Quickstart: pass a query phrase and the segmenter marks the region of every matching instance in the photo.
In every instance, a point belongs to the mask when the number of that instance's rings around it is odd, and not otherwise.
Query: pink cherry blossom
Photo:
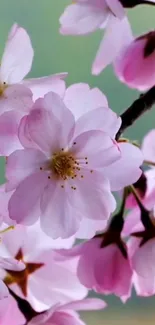
[[[155,262],[155,238],[153,238],[149,240],[141,246],[141,241],[142,239],[137,238],[133,238],[128,242],[131,265],[131,266],[133,270],[133,283],[135,287],[136,291],[136,293],[140,296],[151,296],[155,294],[155,266],[154,268]],[[135,229],[141,231],[143,227],[138,227]]]
[[[20,325],[25,324],[26,321],[22,313],[20,312],[16,302],[11,296],[10,294],[8,298],[9,299],[1,300],[0,303],[0,324],[3,325]]]
[[[144,159],[147,161],[151,161],[149,162],[155,163],[155,129],[153,129],[149,131],[145,136],[142,143],[142,153],[143,151]],[[153,168],[154,169],[155,171],[155,168]]]
[[[131,237],[128,242],[128,248],[130,260],[133,271],[133,283],[135,287],[137,294],[141,296],[149,296],[155,294],[155,275],[154,262],[155,238],[151,235],[149,240],[149,234],[147,240],[141,245],[144,235],[142,234],[141,238],[137,237]],[[138,206],[136,206],[127,214],[123,231],[123,236],[128,236],[132,233],[136,233],[144,231],[144,227],[141,221],[141,212]],[[145,195],[142,200],[144,207],[149,211],[154,211],[155,203],[155,177],[154,172],[153,174],[151,170],[146,172],[147,182],[147,190]]]
[[[87,34],[93,32],[98,29],[106,29],[104,37],[101,43],[92,67],[92,73],[96,75],[100,73],[108,64],[112,63],[122,48],[123,47],[129,44],[132,38],[132,35],[128,20],[125,16],[125,11],[119,0],[94,0],[76,0],[75,2],[67,7],[64,12],[60,18],[60,25],[61,23],[60,31],[62,34],[73,35],[78,35]]]
[[[118,120],[117,116],[111,112],[109,108],[100,108],[96,110],[92,110],[78,119],[76,123],[73,114],[64,105],[62,99],[53,93],[48,93],[44,99],[39,99],[35,104],[29,116],[23,118],[19,132],[19,136],[24,149],[17,151],[10,155],[7,161],[6,176],[8,181],[7,186],[8,191],[16,189],[9,202],[9,214],[10,218],[17,221],[17,223],[32,224],[40,217],[40,221],[43,229],[46,233],[54,238],[60,237],[65,238],[70,237],[78,231],[80,223],[83,218],[94,220],[107,220],[112,212],[115,208],[115,201],[110,190],[118,190],[138,179],[141,173],[139,167],[142,162],[142,156],[139,149],[129,144],[117,144],[113,137],[113,133],[117,132],[114,121]],[[128,159],[133,156],[132,162]]]
[[[132,40],[129,45],[120,51],[119,55],[114,64],[116,74],[119,79],[130,87],[135,88],[142,91],[146,90],[154,86],[155,82],[155,72],[154,74],[155,62],[155,32],[153,31]]]
[[[0,72],[0,155],[7,155],[17,149],[21,148],[18,137],[18,128],[21,117],[22,117],[29,112],[33,104],[33,100],[42,96],[49,91],[53,91],[57,93],[61,96],[63,96],[65,91],[65,83],[63,79],[67,75],[64,73],[41,78],[23,80],[30,70],[32,65],[33,55],[33,50],[30,38],[25,29],[15,24],[11,28],[1,61]]]
[[[74,257],[69,260],[67,258],[62,261],[58,260],[57,255],[59,256],[56,249],[64,247],[69,248],[73,244],[73,239],[63,240],[53,240],[44,234],[41,230],[39,224],[35,224],[33,227],[16,226],[14,230],[4,233],[0,247],[0,256],[8,256],[7,260],[0,264],[0,276],[4,281],[16,294],[30,303],[35,310],[39,312],[45,310],[59,302],[63,304],[76,299],[82,299],[86,296],[87,292],[83,285],[81,285],[77,277],[77,268],[78,258]],[[16,265],[20,261],[20,263],[24,264],[25,269],[21,272],[16,268],[12,268],[15,272],[10,271],[9,262],[8,262],[9,256],[11,259],[16,258]]]
[[[94,290],[99,293],[108,294],[114,294],[119,297],[125,302],[127,298],[129,298],[131,292],[132,276],[132,272],[128,258],[123,253],[116,243],[110,244],[102,248],[102,244],[103,238],[94,238],[74,248],[67,251],[60,250],[60,255],[65,256],[79,256],[79,260],[77,273],[80,280],[83,285],[88,288]]]
[[[125,222],[123,230],[123,234],[124,236],[128,236],[132,233],[138,230],[136,230],[136,229],[142,226],[140,219],[140,210],[135,200],[134,200],[130,197],[130,203],[129,207],[132,208],[128,213],[125,219]],[[146,172],[145,171],[145,175],[147,180],[147,187],[146,192],[143,198],[141,198],[142,204],[143,202],[144,207],[150,211],[155,208],[155,177],[154,170],[150,170]]]
[[[37,316],[31,320],[28,324],[29,325],[48,325],[52,324],[59,325],[84,325],[85,323],[81,320],[77,311],[94,310],[105,309],[106,305],[104,301],[99,299],[83,299],[85,300],[71,302],[67,304],[62,305],[58,304],[52,307],[52,308],[41,315]]]

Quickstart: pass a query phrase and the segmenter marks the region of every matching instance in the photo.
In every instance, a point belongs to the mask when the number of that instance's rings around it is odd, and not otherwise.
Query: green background
[[[59,33],[59,18],[64,8],[72,1],[62,0],[0,0],[0,52],[2,55],[7,34],[12,24],[16,22],[27,29],[31,37],[35,52],[35,56],[30,77],[37,77],[65,71],[69,73],[67,80],[68,85],[78,82],[86,82],[93,87],[98,87],[105,93],[108,98],[110,107],[115,111],[119,113],[126,109],[139,94],[135,91],[131,90],[117,81],[115,76],[111,67],[108,67],[100,76],[96,77],[91,75],[91,65],[93,60],[102,36],[102,32],[97,32],[91,35],[79,37],[61,36]],[[155,317],[154,309],[155,299],[146,298],[148,299],[137,298],[133,297],[125,306],[120,303],[118,299],[112,297],[104,299],[109,302],[109,308],[103,312],[85,314],[84,316],[88,324],[132,324],[153,324]],[[155,7],[147,6],[142,6],[128,12],[129,18],[132,24],[134,32],[138,34],[154,28],[155,18]],[[153,110],[140,119],[127,133],[133,139],[141,139],[147,131],[155,126],[155,114]],[[1,182],[4,182],[4,166],[2,158],[0,172]]]

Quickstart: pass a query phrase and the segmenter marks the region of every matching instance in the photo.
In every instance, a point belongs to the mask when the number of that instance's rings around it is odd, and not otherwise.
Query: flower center
[[[69,152],[64,152],[62,148],[62,151],[61,151],[54,153],[54,154],[51,160],[48,164],[48,169],[52,171],[53,173],[57,178],[66,180],[69,177],[73,178],[77,175],[75,175],[75,171],[78,165],[73,155]]]

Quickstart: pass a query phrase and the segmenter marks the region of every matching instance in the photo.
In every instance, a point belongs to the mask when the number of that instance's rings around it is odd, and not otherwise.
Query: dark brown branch
[[[138,5],[145,5],[143,4],[148,5],[150,5],[155,6],[155,3],[151,2],[151,0],[145,0],[147,1],[139,0],[120,0],[121,4],[126,8],[132,8]]]
[[[136,120],[147,111],[152,108],[152,107],[155,103],[155,86],[148,91],[140,96],[140,98],[135,101],[134,102],[121,116],[122,122],[122,124],[116,136],[116,140],[118,140],[123,132],[129,127],[133,125]]]
[[[16,301],[18,305],[19,310],[20,310],[25,317],[27,322],[31,320],[31,319],[37,315],[38,315],[38,313],[34,311],[34,310],[29,303],[25,300],[16,295],[10,288],[8,288],[10,293],[12,296]]]

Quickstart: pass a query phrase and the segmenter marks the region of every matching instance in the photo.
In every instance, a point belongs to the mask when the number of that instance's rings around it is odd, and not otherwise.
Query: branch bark
[[[116,136],[116,140],[118,140],[122,134],[128,127],[132,126],[137,119],[147,111],[150,110],[155,103],[155,86],[148,91],[140,96],[140,98],[133,102],[133,103],[125,112],[121,114],[122,124]]]

